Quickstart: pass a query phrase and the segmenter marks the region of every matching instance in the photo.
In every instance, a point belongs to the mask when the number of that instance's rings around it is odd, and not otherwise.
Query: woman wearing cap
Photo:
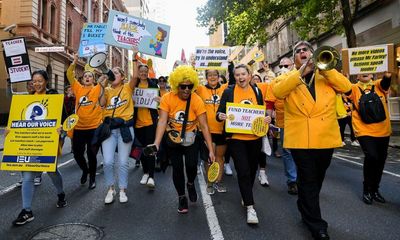
[[[212,141],[207,122],[206,110],[202,99],[194,92],[199,84],[197,73],[191,66],[179,66],[170,74],[169,81],[172,91],[166,94],[161,98],[160,107],[160,117],[158,123],[154,144],[158,149],[167,126],[181,135],[184,122],[186,121],[185,136],[183,142],[173,147],[167,146],[173,169],[173,180],[175,188],[178,194],[178,213],[188,213],[188,201],[185,192],[185,180],[184,165],[186,169],[187,183],[186,184],[190,201],[197,202],[197,195],[194,183],[197,173],[198,149],[196,143],[194,145],[198,122],[209,150],[209,157],[211,161],[215,161],[214,151],[212,145]],[[186,107],[189,102],[188,115],[185,117]],[[185,156],[185,165],[183,162],[183,156]]]
[[[233,158],[238,177],[238,182],[244,206],[247,208],[247,224],[257,224],[259,221],[254,206],[253,192],[252,190],[258,166],[261,149],[262,145],[262,141],[260,137],[253,134],[241,134],[237,133],[231,134],[227,133],[228,139],[228,147]],[[234,75],[236,82],[236,84],[224,90],[216,116],[217,121],[225,121],[227,118],[226,112],[227,106],[227,102],[255,105],[264,105],[262,90],[255,86],[251,86],[250,83],[252,76],[248,66],[241,64],[234,67]],[[269,117],[264,117],[264,124],[270,124],[271,118]]]
[[[78,122],[74,128],[72,140],[72,147],[75,160],[82,171],[82,175],[80,181],[82,185],[86,183],[89,174],[89,189],[94,189],[96,185],[95,181],[97,165],[97,149],[94,148],[91,143],[96,129],[101,123],[102,119],[102,110],[99,104],[99,98],[102,92],[102,89],[100,84],[95,85],[95,74],[91,71],[87,70],[83,73],[82,84],[75,78],[75,70],[78,59],[78,55],[74,54],[74,60],[67,70],[67,78],[71,86],[71,88],[76,97],[75,112],[79,118]],[[88,158],[88,165],[85,156],[85,150]]]

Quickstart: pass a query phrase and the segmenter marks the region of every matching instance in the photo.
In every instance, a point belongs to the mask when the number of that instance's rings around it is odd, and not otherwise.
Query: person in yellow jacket
[[[326,71],[315,70],[314,64],[311,58],[313,51],[311,44],[305,41],[299,41],[294,48],[294,59],[297,70],[290,72],[285,79],[274,85],[273,89],[273,93],[277,98],[284,99],[285,111],[285,120],[284,147],[290,149],[297,168],[298,198],[297,204],[303,220],[308,227],[315,239],[330,239],[327,230],[328,225],[326,221],[322,219],[319,202],[319,195],[325,175],[326,171],[330,164],[334,149],[341,146],[341,139],[336,114],[336,92],[349,92],[351,89],[351,84],[349,80],[340,73],[334,69]]]
[[[364,179],[363,186],[363,201],[367,204],[372,204],[373,200],[384,204],[386,201],[379,191],[379,187],[387,155],[389,140],[391,133],[391,129],[389,113],[387,106],[387,97],[386,99],[391,82],[391,72],[386,72],[383,78],[373,82],[372,74],[367,74],[357,75],[358,83],[352,85],[352,91],[350,97],[353,102],[354,106],[352,113],[352,123],[355,135],[360,144],[365,156],[363,168]],[[374,123],[365,123],[362,119],[359,112],[360,108],[359,101],[363,93],[362,92],[371,94],[371,89],[374,88],[374,92],[378,95],[382,102],[385,112],[386,119],[382,121]]]

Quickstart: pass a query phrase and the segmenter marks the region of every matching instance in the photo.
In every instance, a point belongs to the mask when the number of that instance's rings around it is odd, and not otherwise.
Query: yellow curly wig
[[[184,65],[180,66],[178,66],[170,75],[168,79],[169,85],[171,86],[171,90],[176,93],[178,92],[178,85],[183,82],[187,80],[188,80],[195,85],[194,86],[192,90],[192,94],[194,92],[199,84],[199,80],[197,72],[196,72],[192,66]]]

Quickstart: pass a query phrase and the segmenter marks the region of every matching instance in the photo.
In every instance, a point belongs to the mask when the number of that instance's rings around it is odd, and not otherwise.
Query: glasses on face
[[[280,69],[284,67],[285,68],[287,68],[291,65],[279,65],[279,67]]]
[[[165,80],[158,80],[159,83],[166,82]]]
[[[300,53],[301,51],[306,52],[310,49],[308,47],[304,47],[302,48],[297,48],[295,51],[296,54]]]
[[[187,84],[189,85],[184,84],[180,84],[179,87],[181,90],[186,90],[187,89],[192,90],[194,86],[194,84]]]

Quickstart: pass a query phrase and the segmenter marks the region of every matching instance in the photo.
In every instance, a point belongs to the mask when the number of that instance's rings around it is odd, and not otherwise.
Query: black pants
[[[260,153],[262,145],[262,141],[260,137],[259,139],[255,140],[240,140],[232,139],[228,140],[228,144],[234,163],[237,174],[239,187],[243,201],[245,206],[254,205],[253,193],[252,190],[259,162]]]
[[[194,145],[184,147],[182,146],[171,148],[169,146],[167,150],[170,157],[173,169],[173,182],[179,196],[185,195],[185,179],[184,166],[186,169],[187,183],[193,183],[197,175],[197,165],[199,153],[198,150],[198,144],[192,144]],[[185,165],[183,162],[183,156],[185,156]]]
[[[338,119],[339,127],[340,125],[340,130],[342,141],[343,143],[344,139],[344,136],[346,125],[349,125],[350,129],[350,135],[351,141],[355,141],[356,139],[356,137],[355,137],[352,125],[352,120],[351,116],[349,116],[344,118]]]
[[[95,129],[91,129],[89,130],[74,130],[72,141],[73,143],[73,151],[74,157],[78,165],[84,173],[89,173],[91,181],[95,179],[97,166],[97,150],[92,146],[91,142],[94,135]],[[88,159],[88,166],[84,155],[86,150],[87,155]]]
[[[388,147],[389,143],[389,137],[380,137],[362,136],[357,138],[365,155],[364,162],[363,172],[364,176],[364,192],[374,192],[378,190],[387,156]]]
[[[290,149],[293,158],[296,164],[297,170],[298,196],[297,204],[303,220],[313,234],[317,233],[321,230],[326,230],[328,226],[327,222],[322,219],[319,201],[319,195],[325,175],[326,171],[330,164],[332,157],[333,149]]]
[[[135,136],[143,146],[154,143],[155,137],[156,125],[150,125],[152,126],[148,126],[139,128],[135,128]],[[154,178],[155,160],[155,156],[145,156],[143,153],[140,158],[140,160],[142,164],[144,174],[149,174],[149,177]]]
[[[267,156],[264,152],[260,151],[259,160],[259,167],[262,168],[266,168],[266,160]]]

